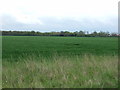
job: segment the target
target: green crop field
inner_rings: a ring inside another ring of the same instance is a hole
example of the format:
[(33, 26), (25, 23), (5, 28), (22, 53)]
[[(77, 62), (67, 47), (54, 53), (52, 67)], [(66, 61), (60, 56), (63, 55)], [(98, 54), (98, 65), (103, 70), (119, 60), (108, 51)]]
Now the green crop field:
[(27, 88), (55, 88), (53, 87), (64, 88), (89, 88), (114, 87), (118, 87), (118, 63), (117, 65), (118, 59), (118, 38), (116, 37), (57, 37), (35, 36), (3, 36), (2, 39), (2, 51), (3, 73), (3, 78), (2, 87), (5, 88), (10, 88), (8, 87), (15, 88), (22, 88), (20, 87)]
[(107, 38), (97, 37), (99, 38), (91, 37), (72, 37), (44, 37), (26, 36), (6, 36), (2, 38), (3, 42), (3, 52), (3, 59), (9, 58), (7, 59), (14, 58), (14, 59), (25, 55), (30, 55), (32, 54), (45, 56), (45, 57), (49, 56), (54, 53), (66, 55), (79, 55), (88, 53), (92, 54), (101, 55), (112, 55), (117, 54), (118, 50), (117, 38)]

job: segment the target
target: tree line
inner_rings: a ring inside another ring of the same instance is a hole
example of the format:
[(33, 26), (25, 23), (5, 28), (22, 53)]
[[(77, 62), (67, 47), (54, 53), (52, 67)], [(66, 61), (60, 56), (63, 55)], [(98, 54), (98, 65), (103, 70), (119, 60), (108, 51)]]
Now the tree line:
[(82, 37), (115, 37), (120, 36), (120, 33), (119, 35), (116, 33), (103, 32), (103, 31), (98, 32), (94, 31), (95, 32), (90, 33), (87, 31), (88, 32), (83, 31), (79, 31), (71, 32), (67, 31), (53, 32), (45, 32), (31, 31), (0, 31), (0, 34), (1, 32), (3, 36), (67, 36)]

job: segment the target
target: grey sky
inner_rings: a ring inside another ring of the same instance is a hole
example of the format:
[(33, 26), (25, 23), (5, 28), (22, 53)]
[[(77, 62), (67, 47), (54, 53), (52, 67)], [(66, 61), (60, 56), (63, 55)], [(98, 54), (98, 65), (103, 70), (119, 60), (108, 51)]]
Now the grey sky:
[(0, 4), (0, 17), (2, 20), (0, 21), (0, 25), (2, 25), (2, 27), (0, 27), (1, 30), (26, 30), (24, 31), (31, 30), (29, 31), (33, 30), (42, 32), (57, 31), (65, 31), (63, 30), (72, 31), (76, 31), (83, 30), (91, 32), (94, 31), (101, 31), (118, 32), (118, 14), (117, 10), (118, 0), (74, 0), (3, 0), (3, 2), (4, 3)]

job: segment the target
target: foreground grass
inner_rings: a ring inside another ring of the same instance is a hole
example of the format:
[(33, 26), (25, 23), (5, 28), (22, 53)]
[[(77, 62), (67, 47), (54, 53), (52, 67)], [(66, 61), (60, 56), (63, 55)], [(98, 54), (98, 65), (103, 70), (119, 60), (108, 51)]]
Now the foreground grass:
[(5, 61), (3, 60), (3, 77), (2, 87), (5, 88), (106, 88), (110, 87), (115, 88), (113, 87), (118, 87), (118, 60), (117, 56), (97, 56), (93, 55), (75, 56), (61, 56), (55, 55), (49, 59), (32, 56), (23, 59), (21, 58), (16, 62), (10, 62), (6, 60)]

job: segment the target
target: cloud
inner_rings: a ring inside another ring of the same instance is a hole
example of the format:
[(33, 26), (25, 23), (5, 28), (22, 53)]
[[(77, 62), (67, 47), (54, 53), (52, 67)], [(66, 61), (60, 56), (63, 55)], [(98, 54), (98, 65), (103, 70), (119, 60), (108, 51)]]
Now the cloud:
[(3, 16), (2, 17), (2, 30), (27, 30), (25, 31), (29, 30), (29, 31), (33, 30), (42, 32), (53, 31), (60, 31), (64, 30), (69, 31), (74, 31), (72, 32), (76, 31), (83, 30), (91, 32), (94, 31), (102, 31), (117, 32), (117, 18), (115, 17), (110, 17), (110, 18), (106, 20), (102, 20), (102, 21), (98, 19), (94, 18), (85, 18), (79, 19), (75, 20), (77, 19), (67, 18), (61, 18), (63, 19), (52, 17), (42, 17), (38, 18), (38, 20), (43, 22), (45, 24), (35, 23), (30, 23), (32, 24), (27, 23), (23, 23), (19, 21), (14, 17), (9, 15), (5, 15)]
[(46, 16), (63, 17), (82, 17), (86, 16), (93, 17), (99, 17), (103, 16), (116, 15), (117, 13), (117, 5), (119, 0), (3, 0), (0, 5), (0, 8), (1, 6), (2, 10), (0, 10), (1, 13), (8, 13), (13, 15), (17, 17), (19, 17), (19, 15), (29, 15), (37, 17)]
[(120, 0), (2, 0), (2, 1), (0, 4), (0, 18), (2, 18), (0, 25), (2, 25), (2, 30), (32, 30), (44, 32), (50, 31), (54, 31), (69, 30), (69, 31), (82, 30), (90, 31), (91, 32), (96, 30), (97, 31), (104, 31), (117, 32), (118, 30), (117, 18), (118, 16), (118, 1)]
[(117, 11), (118, 5), (117, 7), (118, 3), (119, 0), (2, 0), (2, 2), (0, 4), (0, 18), (2, 18), (2, 22), (0, 22), (1, 25), (2, 23), (2, 29), (5, 30), (38, 30), (43, 32), (46, 31), (55, 31), (68, 30), (72, 31), (77, 30), (84, 30), (91, 31), (98, 30), (114, 32), (114, 31), (117, 32), (117, 23), (118, 9)]
[[(35, 29), (39, 27), (37, 25), (39, 24), (40, 27), (41, 23), (24, 23), (20, 21), (17, 20), (14, 16), (8, 15), (4, 14), (6, 15), (1, 16), (2, 18), (2, 28), (0, 29), (5, 30), (35, 30)], [(36, 26), (37, 26), (37, 27), (36, 28)]]

